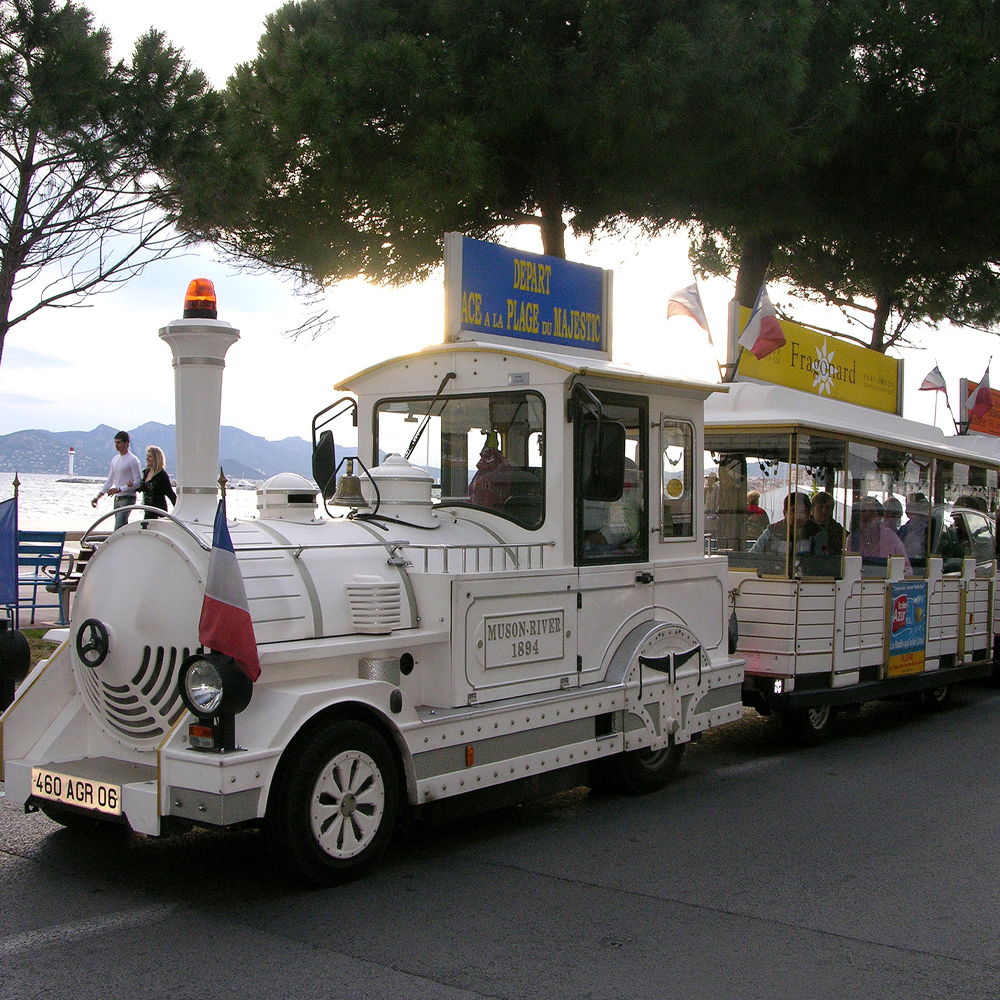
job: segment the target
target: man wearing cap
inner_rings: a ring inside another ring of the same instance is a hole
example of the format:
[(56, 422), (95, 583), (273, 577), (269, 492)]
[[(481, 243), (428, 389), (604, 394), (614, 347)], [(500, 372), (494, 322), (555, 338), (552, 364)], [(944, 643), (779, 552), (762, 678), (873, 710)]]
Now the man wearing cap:
[(892, 556), (903, 556), (904, 562), (905, 574), (913, 574), (910, 560), (901, 540), (884, 521), (882, 504), (873, 496), (864, 496), (857, 502), (856, 509), (859, 515), (860, 525), (849, 535), (847, 548), (849, 552), (862, 554), (863, 563), (874, 560), (885, 561)]
[(908, 496), (906, 503), (907, 522), (899, 527), (899, 536), (910, 559), (915, 560), (923, 560), (926, 556), (928, 538), (930, 507), (926, 496), (921, 491)]
[(92, 501), (92, 506), (96, 507), (101, 496), (106, 494), (114, 498), (115, 518), (115, 530), (126, 524), (130, 511), (136, 500), (136, 487), (143, 477), (138, 459), (129, 449), (130, 437), (126, 431), (120, 430), (115, 436), (114, 441), (117, 454), (111, 461), (109, 474), (102, 489)]

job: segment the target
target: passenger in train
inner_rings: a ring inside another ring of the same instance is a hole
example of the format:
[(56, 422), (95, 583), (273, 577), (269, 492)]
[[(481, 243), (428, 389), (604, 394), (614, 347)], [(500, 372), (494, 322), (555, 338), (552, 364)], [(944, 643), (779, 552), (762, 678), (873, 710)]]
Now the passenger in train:
[(920, 491), (908, 496), (906, 503), (907, 522), (899, 527), (899, 537), (911, 562), (924, 560), (926, 556), (929, 528), (930, 508), (926, 495)]
[(883, 521), (898, 537), (900, 534), (900, 523), (903, 513), (903, 509), (902, 504), (899, 499), (891, 495), (885, 499), (883, 506)]
[(856, 503), (855, 507), (859, 517), (859, 525), (848, 537), (847, 546), (848, 552), (861, 553), (863, 564), (867, 563), (872, 566), (884, 565), (890, 556), (900, 556), (904, 558), (905, 574), (912, 574), (912, 565), (901, 540), (884, 521), (882, 504), (874, 496), (864, 496)]
[(624, 460), (625, 471), (622, 497), (616, 502), (584, 501), (584, 550), (587, 557), (598, 556), (611, 557), (628, 555), (637, 551), (642, 529), (643, 508), (642, 503), (642, 473), (636, 462), (626, 456)]
[(704, 489), (705, 507), (705, 529), (707, 534), (718, 535), (719, 531), (721, 489), (718, 473), (712, 472), (707, 476)]
[(988, 513), (988, 506), (984, 498), (973, 495), (963, 495), (954, 502), (954, 507), (962, 507), (977, 510), (983, 513)]
[(805, 493), (792, 493), (786, 496), (783, 505), (783, 518), (767, 527), (756, 540), (750, 551), (755, 554), (768, 553), (789, 554), (789, 530), (791, 526), (790, 520), (794, 523), (795, 555), (811, 553), (812, 541), (818, 530), (816, 525), (810, 518), (810, 500)]
[(747, 507), (746, 538), (756, 540), (769, 525), (769, 518), (765, 510), (759, 505), (760, 497), (760, 491), (752, 491), (747, 494)]
[(832, 518), (836, 502), (829, 492), (822, 491), (813, 496), (811, 508), (811, 519), (815, 523), (817, 531), (812, 540), (813, 554), (839, 556), (843, 553), (845, 533), (842, 525)]

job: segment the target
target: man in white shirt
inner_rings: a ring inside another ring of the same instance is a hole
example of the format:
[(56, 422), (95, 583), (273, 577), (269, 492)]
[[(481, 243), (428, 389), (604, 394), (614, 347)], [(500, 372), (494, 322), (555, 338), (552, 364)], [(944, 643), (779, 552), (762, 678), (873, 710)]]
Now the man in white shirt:
[(115, 435), (114, 441), (117, 452), (116, 456), (111, 460), (110, 471), (102, 490), (92, 501), (92, 506), (96, 507), (101, 496), (106, 494), (114, 498), (114, 507), (116, 511), (115, 524), (116, 530), (126, 524), (130, 512), (128, 508), (134, 505), (136, 497), (136, 486), (140, 482), (142, 474), (138, 459), (129, 449), (130, 437), (126, 431), (122, 430)]

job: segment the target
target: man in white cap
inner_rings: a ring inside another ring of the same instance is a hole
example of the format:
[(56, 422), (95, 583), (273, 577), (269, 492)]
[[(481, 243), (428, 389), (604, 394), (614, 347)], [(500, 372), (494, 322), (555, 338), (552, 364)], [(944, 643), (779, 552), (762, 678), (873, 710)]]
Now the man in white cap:
[(900, 527), (899, 536), (910, 559), (915, 560), (922, 560), (926, 558), (929, 528), (930, 508), (927, 498), (923, 492), (917, 492), (912, 494), (907, 498), (906, 505), (907, 522)]

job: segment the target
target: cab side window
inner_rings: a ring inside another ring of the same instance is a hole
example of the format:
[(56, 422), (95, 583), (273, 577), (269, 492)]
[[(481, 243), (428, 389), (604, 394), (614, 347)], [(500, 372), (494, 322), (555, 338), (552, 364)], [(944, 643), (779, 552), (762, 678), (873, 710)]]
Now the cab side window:
[[(661, 469), (662, 538), (691, 538), (694, 534), (694, 498), (693, 494), (694, 472), (694, 426), (688, 422), (664, 418), (661, 422), (661, 436), (663, 443)], [(718, 515), (718, 494), (715, 494), (716, 505), (714, 513)], [(706, 486), (706, 500), (712, 499)]]
[[(575, 510), (575, 544), (577, 564), (590, 564), (645, 561), (648, 557), (648, 516), (647, 505), (648, 459), (647, 408), (644, 400), (598, 392), (605, 419), (623, 424), (625, 428), (624, 457), (625, 472), (622, 496), (614, 501), (582, 500), (576, 483)], [(573, 432), (579, 436), (581, 421), (576, 421)]]

